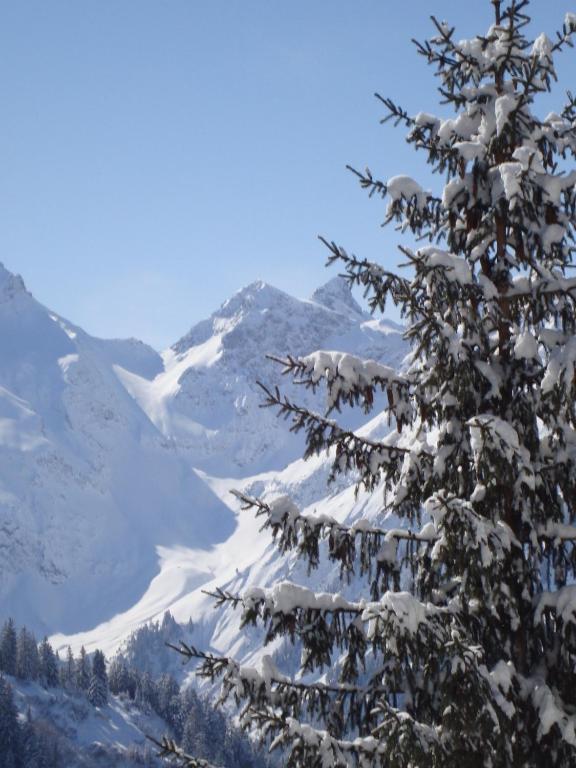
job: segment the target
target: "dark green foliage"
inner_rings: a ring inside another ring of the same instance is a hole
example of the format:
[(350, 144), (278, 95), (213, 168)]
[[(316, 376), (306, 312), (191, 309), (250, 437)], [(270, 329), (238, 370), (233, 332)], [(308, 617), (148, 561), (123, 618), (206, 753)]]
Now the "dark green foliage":
[(17, 648), (17, 664), (16, 673), (17, 677), (23, 680), (28, 680), (35, 681), (38, 677), (40, 664), (36, 639), (33, 634), (23, 627), (18, 631)]
[(113, 658), (110, 664), (108, 675), (109, 690), (113, 695), (117, 695), (121, 693), (127, 694), (129, 698), (134, 699), (136, 694), (136, 679), (133, 673), (130, 669), (123, 655), (119, 654)]
[(20, 768), (21, 764), (21, 755), (22, 737), (20, 727), (17, 718), (17, 711), (14, 703), (12, 689), (4, 677), (0, 673), (0, 765), (4, 768)]
[(5, 622), (0, 635), (0, 672), (13, 676), (16, 674), (17, 660), (17, 641), (16, 632), (13, 620), (10, 618)]
[[(264, 768), (264, 762), (254, 752), (244, 734), (232, 726), (223, 714), (214, 712), (213, 706), (206, 700), (200, 699), (192, 689), (181, 691), (177, 680), (167, 672), (155, 679), (147, 672), (136, 669), (120, 654), (111, 661), (108, 672), (103, 651), (96, 650), (90, 660), (83, 647), (77, 660), (69, 647), (64, 661), (60, 661), (46, 638), (41, 642), (39, 653), (33, 635), (24, 627), (17, 630), (11, 620), (4, 624), (17, 631), (17, 668), (20, 672), (20, 680), (27, 682), (37, 677), (42, 684), (54, 690), (54, 704), (58, 710), (61, 695), (57, 689), (67, 692), (64, 702), (76, 709), (79, 718), (85, 710), (86, 700), (95, 707), (104, 707), (108, 699), (108, 683), (112, 694), (131, 701), (143, 712), (156, 714), (165, 721), (168, 732), (181, 739), (192, 708), (197, 716), (187, 727), (190, 734), (195, 727), (196, 743), (205, 743), (205, 753), (211, 757), (218, 755), (222, 763), (230, 768)], [(0, 673), (0, 768), (68, 768), (73, 765), (116, 765), (117, 756), (114, 745), (102, 744), (79, 751), (67, 731), (62, 731), (57, 717), (54, 721), (32, 699), (34, 714), (31, 707), (21, 712), (19, 721), (12, 687)], [(138, 648), (144, 659), (149, 658), (150, 647), (156, 647), (158, 633), (167, 632), (171, 637), (191, 632), (191, 624), (180, 628), (169, 615), (165, 622), (155, 622), (150, 630), (138, 631)], [(131, 747), (121, 765), (158, 765), (155, 747), (151, 744)], [(89, 676), (88, 687), (80, 688), (76, 682)], [(23, 686), (19, 694), (26, 696), (27, 686)]]
[(92, 670), (87, 695), (89, 702), (96, 707), (102, 707), (107, 703), (108, 697), (108, 683), (105, 658), (102, 651), (95, 650), (92, 661)]
[(129, 638), (125, 648), (124, 655), (129, 664), (143, 672), (148, 672), (153, 679), (164, 673), (179, 668), (174, 655), (167, 646), (167, 643), (174, 643), (189, 636), (192, 630), (191, 622), (185, 628), (176, 622), (170, 612), (166, 611), (161, 622), (157, 621), (148, 623), (135, 630)]
[(39, 647), (39, 679), (45, 687), (56, 687), (59, 683), (59, 674), (57, 660), (56, 656), (51, 645), (45, 636)]
[(91, 675), (91, 665), (86, 653), (84, 646), (82, 645), (78, 659), (76, 661), (75, 677), (76, 681), (76, 687), (82, 691), (87, 691), (90, 683)]
[(66, 658), (64, 662), (60, 667), (59, 678), (60, 676), (60, 683), (62, 687), (72, 690), (75, 688), (75, 663), (71, 647), (69, 645), (66, 651)]

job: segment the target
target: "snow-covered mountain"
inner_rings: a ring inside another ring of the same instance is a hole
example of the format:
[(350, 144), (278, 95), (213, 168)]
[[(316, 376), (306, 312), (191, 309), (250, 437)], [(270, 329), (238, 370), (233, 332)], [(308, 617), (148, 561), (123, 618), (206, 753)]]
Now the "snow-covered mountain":
[[(302, 440), (293, 436), (272, 410), (259, 408), (264, 396), (256, 381), (272, 386), (279, 385), (301, 403), (309, 407), (321, 401), (302, 387), (295, 388), (281, 373), (281, 366), (267, 359), (266, 355), (304, 354), (320, 349), (337, 349), (369, 358), (384, 359), (391, 365), (399, 365), (406, 351), (399, 326), (376, 320), (362, 311), (342, 278), (337, 277), (315, 292), (310, 300), (299, 300), (263, 282), (255, 282), (238, 292), (207, 320), (196, 325), (163, 355), (165, 370), (151, 381), (132, 372), (121, 372), (122, 381), (161, 432), (188, 455), (193, 465), (214, 474), (241, 477), (271, 468), (281, 469), (301, 454)], [(361, 414), (355, 413), (350, 423), (356, 425), (362, 421)]]
[[(364, 314), (341, 278), (330, 281), (307, 300), (298, 300), (262, 282), (252, 283), (161, 355), (139, 341), (99, 341), (40, 305), (26, 290), (21, 279), (0, 268), (0, 549), (0, 613), (41, 631), (59, 633), (55, 640), (113, 650), (137, 626), (175, 607), (179, 620), (192, 615), (210, 645), (228, 642), (200, 588), (218, 583), (269, 583), (289, 565), (281, 563), (250, 513), (239, 514), (228, 491), (234, 485), (273, 495), (288, 489), (305, 505), (316, 504), (342, 515), (356, 514), (362, 505), (347, 488), (326, 490), (328, 459), (298, 460), (303, 444), (271, 410), (259, 408), (263, 397), (255, 381), (281, 385), (303, 404), (322, 409), (322, 397), (282, 379), (280, 366), (265, 359), (265, 354), (304, 354), (319, 348), (349, 351), (399, 366), (407, 350), (398, 326)], [(351, 419), (357, 425), (366, 417), (357, 411)], [(378, 419), (369, 429), (384, 429)]]
[(163, 368), (159, 355), (139, 341), (99, 341), (43, 307), (26, 291), (23, 281), (0, 268), (0, 552), (0, 612), (41, 631), (58, 629), (71, 631), (89, 627), (132, 605), (142, 594), (157, 570), (156, 547), (176, 545), (207, 547), (227, 537), (234, 527), (232, 514), (157, 430), (124, 388), (115, 371), (121, 368), (150, 379)]

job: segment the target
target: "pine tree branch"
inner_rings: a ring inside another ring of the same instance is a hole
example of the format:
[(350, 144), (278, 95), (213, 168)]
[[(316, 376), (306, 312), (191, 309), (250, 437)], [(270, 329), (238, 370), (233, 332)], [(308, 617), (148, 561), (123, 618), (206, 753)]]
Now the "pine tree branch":
[(348, 255), (345, 249), (319, 236), (320, 241), (329, 249), (330, 253), (326, 264), (329, 265), (336, 261), (341, 261), (345, 264), (346, 273), (344, 277), (353, 285), (363, 286), (365, 298), (372, 292), (368, 300), (371, 311), (379, 310), (384, 312), (387, 296), (391, 297), (394, 304), (402, 306), (410, 300), (410, 282), (372, 262), (357, 259), (355, 255)]
[(340, 411), (343, 403), (352, 407), (360, 403), (365, 413), (370, 412), (374, 403), (374, 398), (378, 388), (387, 394), (389, 411), (394, 415), (400, 432), (403, 425), (411, 420), (412, 408), (409, 398), (410, 383), (408, 379), (399, 375), (394, 369), (371, 360), (364, 360), (349, 354), (319, 351), (304, 357), (294, 357), (289, 355), (285, 358), (266, 356), (283, 366), (283, 375), (292, 374), (295, 378), (295, 384), (301, 384), (315, 392), (323, 378), (327, 383), (328, 394), (327, 415), (334, 409)]
[(152, 736), (145, 737), (159, 749), (158, 756), (162, 758), (172, 758), (185, 768), (218, 768), (205, 759), (195, 757), (188, 754), (181, 748), (177, 744), (174, 740), (166, 736), (162, 737), (160, 742)]
[[(292, 420), (290, 430), (296, 433), (305, 429), (307, 446), (304, 457), (308, 458), (331, 448), (335, 448), (335, 456), (330, 476), (333, 480), (338, 474), (348, 471), (357, 471), (360, 478), (357, 484), (362, 485), (368, 490), (373, 490), (379, 482), (382, 474), (388, 484), (398, 478), (401, 467), (401, 458), (414, 453), (410, 449), (394, 446), (360, 437), (353, 432), (340, 428), (335, 422), (294, 404), (286, 396), (282, 396), (277, 386), (273, 392), (258, 381), (267, 398), (261, 407), (277, 407), (279, 411), (278, 415)], [(433, 460), (433, 455), (423, 449), (417, 452), (422, 459), (429, 462)]]
[[(420, 533), (396, 528), (392, 529), (381, 528), (368, 525), (366, 520), (362, 519), (352, 526), (346, 526), (327, 516), (298, 513), (296, 516), (291, 513), (290, 520), (291, 525), (301, 521), (305, 527), (321, 530), (323, 536), (327, 537), (335, 533), (349, 537), (370, 536), (378, 539), (378, 543), (391, 538), (400, 540), (417, 541), (429, 543), (435, 540), (430, 534), (428, 526), (424, 527)], [(282, 515), (279, 522), (277, 512), (272, 510), (269, 504), (257, 498), (236, 490), (230, 492), (243, 503), (243, 510), (257, 507), (257, 516), (266, 515), (269, 519), (266, 527), (272, 527), (280, 524), (287, 516)]]
[(320, 560), (320, 540), (327, 540), (329, 561), (340, 563), (341, 577), (350, 579), (358, 563), (360, 576), (372, 577), (370, 592), (373, 600), (378, 600), (382, 593), (392, 588), (400, 590), (400, 576), (402, 569), (410, 564), (418, 547), (430, 548), (436, 539), (436, 533), (433, 525), (428, 523), (419, 532), (401, 529), (386, 529), (370, 526), (367, 520), (361, 519), (351, 526), (346, 526), (325, 515), (303, 514), (287, 497), (281, 497), (268, 504), (238, 491), (231, 491), (242, 504), (242, 509), (256, 508), (256, 516), (266, 516), (261, 531), (269, 528), (281, 554), (296, 549), (298, 557), (306, 559), (309, 571), (318, 567)]
[(553, 522), (549, 522), (544, 525), (539, 527), (536, 531), (536, 536), (540, 539), (544, 539), (553, 542), (567, 542), (576, 541), (576, 526), (562, 523)]
[(413, 764), (426, 764), (424, 760), (429, 759), (433, 749), (442, 752), (438, 734), (434, 728), (416, 721), (403, 711), (392, 714), (373, 731), (379, 735), (377, 739), (373, 735), (347, 740), (335, 738), (327, 732), (299, 722), (293, 718), (280, 715), (271, 708), (265, 710), (249, 710), (246, 717), (258, 728), (265, 728), (278, 734), (270, 746), (271, 751), (276, 748), (285, 746), (289, 748), (289, 765), (316, 765), (319, 753), (325, 763), (338, 766), (358, 768), (369, 765), (379, 768), (388, 768), (392, 765), (402, 765), (406, 758), (406, 743), (411, 745), (411, 758), (417, 761)]
[(329, 684), (316, 681), (312, 682), (296, 681), (278, 672), (272, 659), (267, 656), (262, 659), (262, 672), (255, 668), (240, 665), (232, 658), (205, 653), (182, 642), (180, 647), (169, 645), (188, 661), (198, 660), (202, 663), (194, 670), (197, 675), (213, 682), (217, 678), (222, 678), (221, 703), (234, 695), (238, 703), (242, 700), (247, 700), (250, 707), (262, 708), (268, 706), (280, 709), (291, 716), (300, 718), (303, 712), (314, 718), (330, 719), (332, 726), (332, 735), (342, 733), (351, 728), (358, 728), (365, 733), (371, 722), (375, 726), (375, 707), (381, 713), (396, 714), (397, 710), (388, 703), (388, 697), (397, 695), (401, 692), (381, 683), (385, 673), (383, 669), (373, 672), (369, 682), (362, 686), (349, 683)]

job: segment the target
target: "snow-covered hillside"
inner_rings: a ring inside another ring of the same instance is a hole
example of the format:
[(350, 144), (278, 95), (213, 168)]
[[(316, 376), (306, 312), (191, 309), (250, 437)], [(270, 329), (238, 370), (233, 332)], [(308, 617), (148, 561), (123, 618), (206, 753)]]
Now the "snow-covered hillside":
[[(229, 491), (234, 485), (271, 496), (288, 490), (305, 506), (313, 505), (342, 517), (358, 514), (366, 500), (355, 501), (349, 488), (326, 489), (329, 461), (323, 456), (304, 462), (299, 458), (303, 444), (271, 410), (258, 408), (263, 399), (255, 381), (282, 385), (301, 402), (322, 409), (322, 397), (282, 379), (280, 367), (265, 359), (265, 354), (307, 353), (319, 348), (349, 351), (399, 366), (407, 350), (399, 327), (364, 314), (340, 277), (330, 281), (307, 300), (299, 300), (259, 281), (238, 292), (207, 320), (200, 323), (162, 356), (138, 341), (99, 341), (46, 309), (27, 292), (21, 279), (1, 268), (0, 273), (0, 519), (0, 614), (54, 635), (54, 642), (114, 650), (134, 628), (171, 608), (182, 621), (193, 616), (208, 645), (234, 644), (200, 589), (221, 584), (271, 583), (293, 565), (282, 563), (250, 513), (239, 513)], [(366, 418), (357, 410), (351, 422), (359, 425)], [(386, 429), (378, 419), (369, 429)]]
[[(194, 625), (193, 642), (203, 649), (233, 656), (244, 663), (257, 663), (263, 652), (269, 653), (279, 646), (262, 648), (260, 630), (246, 628), (240, 632), (238, 612), (228, 608), (214, 610), (214, 600), (204, 593), (221, 587), (236, 594), (252, 587), (270, 587), (283, 580), (309, 585), (320, 591), (334, 589), (356, 597), (366, 589), (358, 580), (343, 588), (339, 578), (339, 568), (324, 559), (319, 569), (309, 575), (305, 565), (293, 555), (284, 557), (279, 554), (268, 533), (260, 530), (262, 521), (250, 511), (241, 511), (239, 502), (229, 493), (234, 488), (269, 501), (287, 494), (304, 512), (329, 516), (348, 525), (362, 517), (373, 521), (383, 517), (383, 496), (379, 493), (355, 493), (355, 487), (343, 481), (327, 486), (332, 457), (318, 456), (305, 461), (299, 458), (281, 471), (264, 472), (242, 479), (204, 477), (214, 492), (235, 510), (237, 526), (229, 538), (209, 550), (185, 549), (181, 547), (163, 549), (160, 572), (140, 601), (128, 611), (89, 631), (70, 636), (57, 635), (52, 639), (56, 646), (62, 648), (69, 643), (75, 648), (86, 647), (89, 651), (101, 646), (109, 654), (122, 645), (124, 639), (143, 622), (160, 618), (163, 610), (169, 609), (178, 622), (185, 623), (191, 619)], [(388, 430), (386, 417), (379, 415), (358, 432), (368, 438), (380, 438)], [(388, 526), (397, 527), (400, 521), (388, 520)]]

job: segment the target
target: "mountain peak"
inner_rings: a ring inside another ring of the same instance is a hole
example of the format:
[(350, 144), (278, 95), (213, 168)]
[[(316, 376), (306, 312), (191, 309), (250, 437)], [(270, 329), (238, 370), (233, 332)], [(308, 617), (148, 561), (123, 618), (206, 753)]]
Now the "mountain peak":
[(24, 282), (21, 276), (13, 273), (6, 269), (3, 263), (0, 261), (0, 302), (4, 302), (8, 301), (18, 294), (27, 292)]
[(340, 276), (336, 276), (319, 288), (312, 294), (311, 299), (314, 302), (341, 314), (349, 314), (364, 315), (363, 311), (352, 295), (349, 283), (346, 279)]
[(261, 280), (257, 280), (242, 288), (232, 295), (221, 307), (216, 314), (221, 314), (228, 316), (235, 313), (240, 309), (254, 308), (261, 309), (269, 307), (281, 296), (288, 296), (283, 291)]

